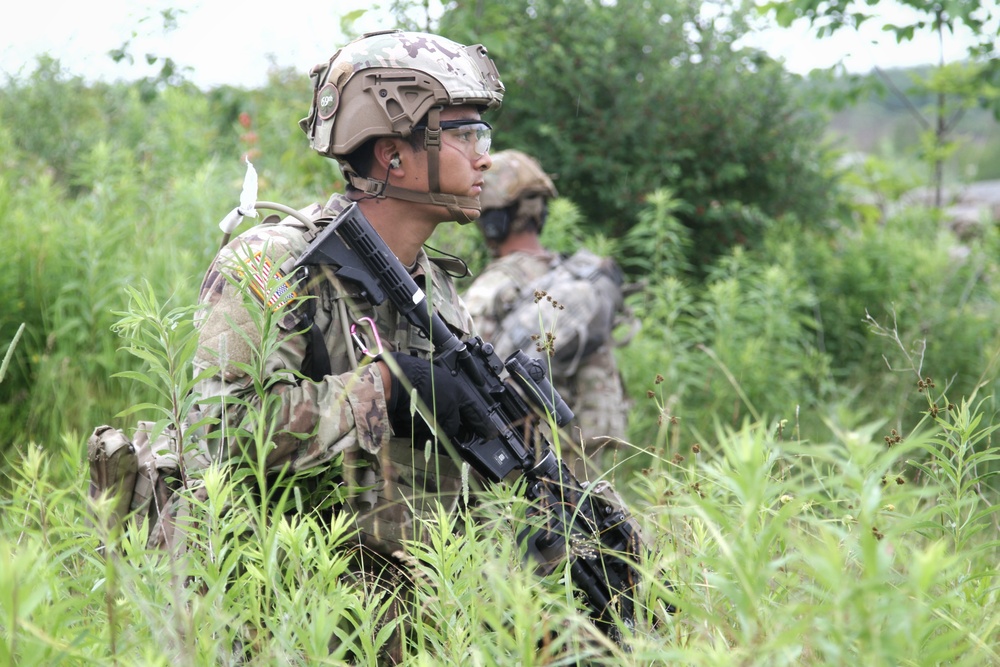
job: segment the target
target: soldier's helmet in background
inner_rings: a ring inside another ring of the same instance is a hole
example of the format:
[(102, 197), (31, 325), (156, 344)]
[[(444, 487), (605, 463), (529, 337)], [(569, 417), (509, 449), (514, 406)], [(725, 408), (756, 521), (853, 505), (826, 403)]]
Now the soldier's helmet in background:
[(551, 179), (534, 158), (518, 150), (505, 150), (492, 155), (493, 165), (484, 175), (485, 181), (480, 198), (483, 213), (477, 222), (485, 238), (492, 244), (501, 242), (512, 233), (532, 228), (541, 233), (546, 216), (548, 199), (559, 196)]

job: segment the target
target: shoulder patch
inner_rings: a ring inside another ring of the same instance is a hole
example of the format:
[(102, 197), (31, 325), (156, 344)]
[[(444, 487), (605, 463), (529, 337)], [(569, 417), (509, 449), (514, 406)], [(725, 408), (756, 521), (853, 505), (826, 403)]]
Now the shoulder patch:
[(254, 295), (264, 306), (274, 310), (279, 310), (297, 298), (297, 294), (283, 271), (279, 268), (273, 268), (271, 262), (259, 250), (247, 264), (250, 275), (249, 285)]

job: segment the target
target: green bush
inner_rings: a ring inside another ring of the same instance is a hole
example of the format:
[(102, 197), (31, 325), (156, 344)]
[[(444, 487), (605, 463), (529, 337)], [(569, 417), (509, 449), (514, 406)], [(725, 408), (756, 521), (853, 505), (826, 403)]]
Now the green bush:
[(634, 410), (629, 432), (634, 442), (645, 444), (659, 442), (671, 423), (680, 423), (675, 439), (681, 430), (698, 438), (712, 432), (717, 421), (737, 425), (748, 416), (761, 420), (767, 416), (793, 420), (801, 408), (815, 408), (831, 397), (829, 358), (817, 345), (814, 319), (816, 295), (799, 276), (794, 248), (787, 242), (766, 257), (737, 248), (712, 267), (702, 284), (686, 279), (691, 238), (675, 217), (678, 206), (665, 191), (653, 194), (651, 206), (640, 215), (640, 222), (625, 239), (623, 255), (651, 278), (644, 290), (628, 301), (644, 330), (618, 355), (628, 392), (642, 409)]
[[(995, 325), (999, 284), (993, 267), (997, 244), (996, 230), (989, 230), (973, 244), (964, 245), (944, 227), (932, 211), (911, 208), (885, 219), (870, 219), (844, 224), (833, 239), (824, 234), (801, 234), (793, 245), (780, 241), (780, 234), (768, 243), (767, 254), (791, 253), (791, 269), (813, 293), (817, 349), (830, 358), (831, 379), (842, 388), (857, 387), (860, 392), (859, 406), (872, 406), (871, 414), (892, 419), (903, 426), (908, 426), (905, 416), (914, 410), (912, 390), (918, 379), (933, 376), (950, 394), (969, 395), (985, 382), (992, 390), (996, 385), (996, 358), (1000, 344)], [(887, 367), (894, 372), (879, 373)]]
[(824, 119), (808, 112), (795, 94), (794, 79), (761, 54), (731, 48), (745, 29), (743, 13), (736, 9), (714, 22), (701, 16), (698, 3), (664, 0), (633, 4), (625, 12), (614, 3), (509, 0), (451, 5), (440, 20), (440, 32), (461, 42), (486, 44), (495, 60), (507, 90), (502, 108), (493, 117), (497, 147), (529, 150), (554, 177), (558, 190), (584, 210), (588, 228), (618, 238), (635, 224), (646, 196), (665, 186), (690, 205), (678, 216), (695, 234), (693, 264), (702, 268), (733, 244), (755, 244), (761, 240), (768, 219), (794, 213), (800, 220), (822, 221), (832, 202), (832, 183), (821, 138)]
[[(320, 188), (336, 183), (330, 161), (309, 155), (299, 132), (288, 96), (258, 92), (242, 100), (248, 110), (261, 109), (262, 121), (268, 129), (266, 142), (249, 141), (235, 111), (231, 124), (219, 125), (219, 94), (207, 96), (188, 84), (149, 91), (125, 84), (86, 84), (65, 74), (59, 62), (44, 58), (26, 80), (8, 80), (0, 101), (0, 215), (4, 221), (8, 265), (0, 284), (7, 296), (0, 300), (0, 340), (10, 340), (22, 322), (25, 326), (22, 342), (10, 362), (6, 380), (0, 388), (0, 452), (15, 444), (55, 442), (65, 432), (86, 433), (100, 423), (115, 423), (116, 412), (148, 398), (110, 377), (132, 363), (116, 349), (118, 341), (108, 334), (116, 311), (126, 307), (125, 286), (147, 279), (159, 297), (177, 304), (193, 304), (204, 271), (222, 239), (217, 224), (237, 203), (244, 173), (243, 154), (259, 146), (262, 196), (301, 206), (326, 199)], [(312, 179), (303, 182), (279, 177), (294, 149), (302, 164), (312, 165)], [(290, 81), (276, 80), (276, 90), (291, 88)]]

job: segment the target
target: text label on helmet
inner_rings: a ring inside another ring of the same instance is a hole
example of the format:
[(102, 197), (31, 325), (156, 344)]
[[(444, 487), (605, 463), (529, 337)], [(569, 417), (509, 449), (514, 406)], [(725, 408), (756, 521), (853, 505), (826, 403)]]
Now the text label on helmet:
[(319, 104), (319, 110), (318, 114), (321, 120), (329, 120), (336, 112), (339, 105), (339, 92), (335, 85), (328, 83), (321, 88), (318, 98)]

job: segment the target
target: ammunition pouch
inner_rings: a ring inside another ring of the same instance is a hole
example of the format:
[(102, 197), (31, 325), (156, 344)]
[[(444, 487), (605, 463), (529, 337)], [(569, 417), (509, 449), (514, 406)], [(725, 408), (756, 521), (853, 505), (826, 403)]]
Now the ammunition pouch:
[(90, 471), (89, 496), (95, 500), (102, 496), (112, 498), (113, 508), (104, 527), (107, 535), (125, 528), (130, 521), (148, 519), (152, 525), (172, 493), (178, 472), (176, 430), (167, 427), (151, 441), (154, 422), (140, 421), (132, 440), (121, 430), (105, 425), (95, 428), (88, 441), (88, 459)]

